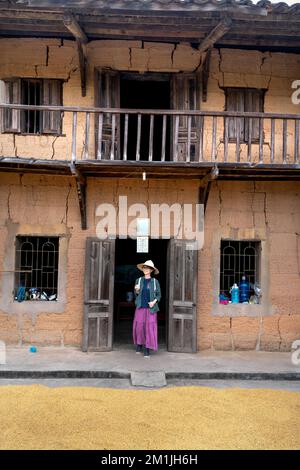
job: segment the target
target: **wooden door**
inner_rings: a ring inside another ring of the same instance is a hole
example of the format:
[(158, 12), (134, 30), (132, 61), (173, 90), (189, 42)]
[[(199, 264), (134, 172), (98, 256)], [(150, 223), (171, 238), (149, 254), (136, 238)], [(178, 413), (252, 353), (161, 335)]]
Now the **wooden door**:
[[(198, 74), (176, 74), (172, 77), (171, 90), (171, 98), (172, 108), (175, 110), (200, 110), (200, 100), (201, 82)], [(180, 116), (178, 124), (178, 141), (176, 145), (176, 117), (173, 118), (172, 129), (172, 141), (173, 159), (179, 161), (186, 161), (188, 153), (188, 134), (189, 122), (187, 116)], [(200, 126), (200, 118), (193, 116), (190, 121), (190, 161), (196, 161), (198, 154), (198, 150)]]
[(168, 350), (175, 352), (196, 352), (197, 348), (196, 333), (197, 335), (196, 322), (197, 275), (197, 268), (198, 250), (185, 249), (192, 245), (189, 241), (171, 239), (169, 244), (167, 260), (168, 272), (168, 285), (167, 289), (168, 303), (168, 320), (169, 324), (168, 331)]
[(87, 238), (86, 247), (85, 287), (84, 310), (83, 351), (108, 351), (112, 349), (113, 327), (113, 301), (114, 279), (115, 249), (115, 240), (100, 240), (97, 238)]
[[(103, 118), (102, 131), (101, 135), (102, 139), (101, 152), (99, 152), (98, 145), (98, 130), (99, 122), (97, 118), (95, 124), (96, 126), (95, 132), (97, 155), (101, 154), (101, 159), (120, 159), (120, 116), (117, 114), (113, 115), (104, 113)], [(102, 70), (98, 70), (96, 76), (96, 106), (103, 108), (120, 108), (120, 76), (118, 71)]]

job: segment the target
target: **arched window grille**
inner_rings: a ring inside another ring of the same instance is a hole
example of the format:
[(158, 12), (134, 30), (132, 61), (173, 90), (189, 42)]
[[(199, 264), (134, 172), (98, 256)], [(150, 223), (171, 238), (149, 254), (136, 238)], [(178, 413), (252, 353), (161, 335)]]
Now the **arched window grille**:
[(230, 298), (230, 289), (234, 283), (239, 284), (244, 274), (252, 286), (250, 290), (250, 295), (254, 294), (253, 285), (260, 285), (260, 249), (261, 245), (259, 241), (245, 241), (223, 240), (221, 242), (220, 255), (221, 255), (220, 278), (220, 293)]

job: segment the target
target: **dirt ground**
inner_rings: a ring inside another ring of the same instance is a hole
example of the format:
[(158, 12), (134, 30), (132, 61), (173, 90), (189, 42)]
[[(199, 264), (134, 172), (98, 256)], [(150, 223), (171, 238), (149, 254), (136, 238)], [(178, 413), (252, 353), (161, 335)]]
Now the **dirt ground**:
[(151, 450), (162, 449), (300, 449), (300, 393), (296, 392), (265, 389), (219, 389), (204, 387), (178, 387), (155, 390), (119, 390), (106, 388), (82, 387), (49, 388), (41, 385), (3, 386), (0, 390), (0, 410), (1, 422), (0, 449), (142, 449)]

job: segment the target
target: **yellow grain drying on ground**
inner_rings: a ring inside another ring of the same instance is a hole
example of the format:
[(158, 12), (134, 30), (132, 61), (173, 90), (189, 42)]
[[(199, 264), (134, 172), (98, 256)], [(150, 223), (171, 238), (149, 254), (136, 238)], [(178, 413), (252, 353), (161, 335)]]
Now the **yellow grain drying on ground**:
[(123, 390), (81, 387), (50, 388), (40, 385), (30, 386), (4, 386), (0, 388), (0, 410), (1, 422), (0, 449), (7, 449), (163, 449), (300, 449), (300, 393), (263, 389), (217, 389), (202, 387), (183, 387), (154, 390)]

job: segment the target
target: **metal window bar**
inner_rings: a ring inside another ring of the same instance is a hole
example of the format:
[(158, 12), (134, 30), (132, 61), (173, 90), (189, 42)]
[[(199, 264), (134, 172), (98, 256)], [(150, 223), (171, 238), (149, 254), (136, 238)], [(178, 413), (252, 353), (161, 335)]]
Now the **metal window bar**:
[[(23, 80), (21, 85), (22, 89), (22, 104), (27, 105), (31, 105), (36, 106), (41, 105), (41, 82), (37, 80)], [(22, 132), (33, 134), (40, 134), (41, 130), (41, 125), (40, 127), (41, 119), (41, 111), (37, 110), (23, 110), (23, 118), (22, 120), (23, 124), (22, 128)]]
[(17, 295), (19, 287), (25, 287), (26, 295), (26, 300), (30, 300), (30, 289), (36, 289), (39, 294), (37, 298), (45, 297), (41, 294), (45, 293), (48, 299), (53, 295), (57, 300), (58, 286), (58, 270), (59, 248), (59, 237), (17, 237), (16, 261), (15, 296)]
[[(220, 294), (223, 294), (230, 298), (230, 289), (234, 283), (239, 284), (243, 275), (245, 275), (248, 281), (252, 284), (258, 284), (259, 280), (259, 250), (260, 242), (256, 241), (237, 241), (221, 240), (221, 255), (220, 278)], [(252, 295), (254, 291), (250, 291), (250, 295)]]

